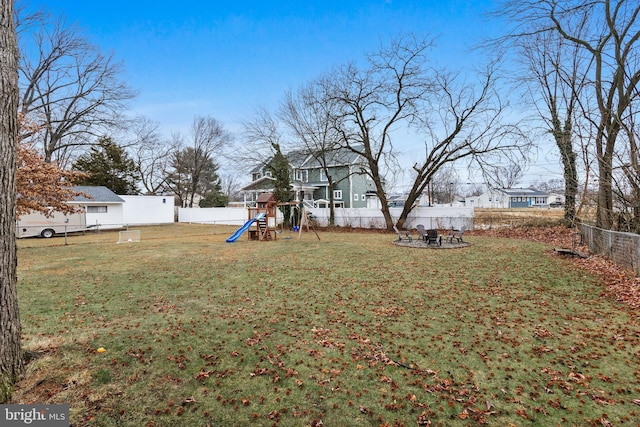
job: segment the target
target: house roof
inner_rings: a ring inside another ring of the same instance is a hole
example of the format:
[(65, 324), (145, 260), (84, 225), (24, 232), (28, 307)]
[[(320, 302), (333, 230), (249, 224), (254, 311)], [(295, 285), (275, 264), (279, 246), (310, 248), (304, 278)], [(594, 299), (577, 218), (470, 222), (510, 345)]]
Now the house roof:
[(273, 189), (275, 179), (271, 177), (266, 176), (256, 180), (241, 188), (242, 191), (260, 190), (264, 190)]
[(73, 202), (81, 202), (124, 203), (125, 201), (109, 189), (103, 186), (75, 186), (74, 190), (88, 195), (92, 198), (88, 198), (80, 195), (73, 198)]
[[(290, 164), (295, 169), (311, 169), (320, 168), (322, 165), (315, 157), (309, 154), (309, 150), (294, 150), (284, 154)], [(351, 150), (344, 148), (339, 148), (329, 152), (324, 156), (328, 167), (337, 166), (349, 165), (355, 163), (360, 156)], [(253, 169), (251, 171), (252, 174), (262, 172), (267, 165), (272, 161), (273, 157), (271, 157), (264, 164), (258, 165)]]
[[(338, 149), (327, 152), (325, 156), (324, 161), (326, 161), (328, 167), (334, 166), (338, 166), (349, 165), (355, 163), (361, 155), (355, 153), (351, 150), (344, 148), (338, 148)], [(311, 168), (319, 168), (322, 166), (319, 160), (316, 157), (310, 156), (307, 160), (304, 165), (304, 167)]]
[(524, 197), (533, 196), (531, 197), (540, 196), (548, 196), (550, 195), (546, 192), (529, 188), (509, 188), (507, 189), (499, 189), (499, 190), (510, 196), (515, 197)]
[(308, 150), (293, 150), (295, 151), (288, 152), (285, 156), (291, 165), (295, 168), (302, 168), (310, 156)]

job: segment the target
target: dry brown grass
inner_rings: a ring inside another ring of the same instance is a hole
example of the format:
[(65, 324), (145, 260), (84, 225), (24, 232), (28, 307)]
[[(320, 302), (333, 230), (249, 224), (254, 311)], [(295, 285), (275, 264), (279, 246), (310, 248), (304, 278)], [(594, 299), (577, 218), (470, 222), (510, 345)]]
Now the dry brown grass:
[(546, 227), (560, 225), (563, 219), (564, 211), (561, 209), (546, 208), (548, 209), (536, 208), (508, 209), (482, 209), (478, 208), (474, 210), (474, 229), (481, 229), (510, 228), (528, 226), (541, 227)]

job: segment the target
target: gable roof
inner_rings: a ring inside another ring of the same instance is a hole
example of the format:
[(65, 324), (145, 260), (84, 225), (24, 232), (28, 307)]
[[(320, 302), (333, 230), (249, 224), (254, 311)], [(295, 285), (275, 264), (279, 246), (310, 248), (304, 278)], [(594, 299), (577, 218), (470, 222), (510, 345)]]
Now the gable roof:
[[(322, 167), (321, 163), (313, 156), (309, 154), (309, 150), (292, 150), (284, 155), (293, 169), (316, 169)], [(361, 156), (346, 148), (342, 147), (326, 153), (325, 159), (328, 167), (343, 166), (353, 164)], [(273, 157), (271, 157), (263, 164), (258, 165), (251, 170), (252, 174), (262, 172), (268, 164), (272, 161)]]
[[(349, 149), (342, 147), (326, 153), (323, 160), (326, 161), (328, 167), (335, 166), (342, 166), (354, 164), (359, 159), (360, 155)], [(322, 167), (321, 163), (315, 156), (309, 156), (304, 166), (308, 168), (318, 168)]]
[(530, 188), (510, 188), (506, 189), (496, 189), (510, 196), (515, 197), (526, 197), (545, 196), (549, 196), (549, 193), (543, 191), (537, 190)]
[(125, 201), (105, 186), (75, 186), (73, 189), (76, 191), (87, 194), (91, 197), (90, 199), (81, 195), (74, 197), (73, 202), (86, 202), (93, 203), (97, 202), (108, 203), (124, 203)]
[(243, 191), (256, 190), (268, 190), (273, 189), (274, 185), (275, 179), (271, 177), (266, 176), (258, 179), (239, 189)]
[(288, 152), (285, 156), (291, 165), (295, 168), (302, 168), (310, 156), (308, 150), (293, 150), (295, 151)]

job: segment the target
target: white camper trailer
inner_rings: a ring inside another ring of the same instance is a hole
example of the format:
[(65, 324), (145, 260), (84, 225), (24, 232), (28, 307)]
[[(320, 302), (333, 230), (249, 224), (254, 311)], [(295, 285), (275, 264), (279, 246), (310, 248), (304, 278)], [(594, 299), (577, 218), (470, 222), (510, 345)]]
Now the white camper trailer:
[(83, 211), (67, 214), (51, 210), (51, 215), (48, 217), (41, 213), (35, 212), (21, 216), (16, 223), (16, 235), (18, 238), (39, 236), (45, 238), (50, 238), (57, 234), (84, 231), (87, 229), (86, 222), (86, 216), (83, 208)]

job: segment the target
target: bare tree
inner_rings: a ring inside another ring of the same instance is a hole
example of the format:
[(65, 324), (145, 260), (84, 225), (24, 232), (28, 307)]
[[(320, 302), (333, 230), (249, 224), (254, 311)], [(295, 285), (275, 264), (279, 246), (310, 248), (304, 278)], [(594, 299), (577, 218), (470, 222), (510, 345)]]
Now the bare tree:
[(368, 57), (368, 66), (362, 69), (352, 64), (340, 67), (321, 81), (327, 94), (326, 102), (335, 103), (337, 112), (334, 125), (340, 136), (340, 145), (365, 158), (366, 166), (363, 170), (373, 181), (387, 228), (391, 229), (394, 223), (389, 210), (385, 181), (386, 165), (394, 156), (394, 149), (392, 141), (393, 132), (397, 127), (411, 123), (418, 116), (420, 103), (431, 87), (431, 82), (425, 79), (426, 52), (432, 45), (431, 41), (411, 35), (398, 38)]
[(614, 188), (614, 195), (619, 202), (618, 223), (617, 229), (630, 232), (640, 233), (640, 128), (635, 119), (640, 102), (636, 102), (635, 107), (630, 110), (630, 113), (623, 122), (623, 127), (627, 142), (628, 150), (623, 153), (618, 153), (617, 162), (622, 173), (617, 184)]
[(0, 330), (0, 404), (7, 403), (11, 398), (14, 384), (24, 372), (24, 366), (21, 345), (21, 327), (17, 294), (17, 256), (15, 228), (16, 202), (16, 156), (18, 133), (18, 51), (13, 16), (13, 1), (3, 1), (0, 5), (0, 237)]
[(435, 174), (432, 181), (428, 187), (430, 194), (429, 199), (436, 203), (450, 204), (454, 202), (459, 189), (458, 177), (455, 170), (451, 164), (449, 167), (443, 167)]
[(227, 173), (220, 176), (222, 189), (223, 194), (224, 194), (229, 202), (240, 202), (243, 200), (240, 191), (240, 184), (238, 180), (236, 175), (231, 173)]
[[(622, 124), (623, 117), (627, 114), (634, 98), (638, 97), (638, 84), (640, 80), (640, 70), (637, 66), (640, 44), (640, 28), (638, 24), (640, 5), (637, 1), (605, 1), (587, 4), (577, 8), (568, 8), (552, 3), (549, 12), (556, 31), (563, 37), (577, 45), (592, 56), (594, 63), (594, 73), (592, 81), (595, 99), (598, 107), (599, 117), (591, 119), (596, 129), (595, 143), (598, 162), (599, 181), (597, 215), (597, 226), (607, 229), (612, 228), (614, 211), (613, 202), (613, 158)], [(581, 30), (583, 25), (594, 25), (594, 32), (585, 36)]]
[(335, 110), (336, 104), (321, 91), (328, 85), (314, 82), (300, 89), (297, 93), (287, 92), (279, 111), (279, 117), (295, 136), (296, 140), (300, 142), (304, 149), (319, 164), (327, 179), (329, 202), (329, 224), (333, 225), (335, 221), (334, 188), (341, 181), (349, 178), (349, 173), (341, 177), (334, 176), (331, 172), (331, 168), (336, 162), (336, 154), (339, 147), (340, 135), (336, 130), (335, 121)]
[[(512, 47), (517, 52), (523, 73), (517, 73), (516, 81), (525, 88), (526, 93), (536, 109), (538, 118), (544, 123), (544, 130), (552, 136), (558, 150), (563, 167), (565, 202), (564, 221), (567, 226), (574, 227), (576, 219), (576, 199), (578, 191), (578, 169), (577, 164), (580, 141), (576, 124), (579, 120), (580, 101), (586, 94), (587, 77), (593, 62), (583, 55), (579, 46), (565, 39), (556, 32), (544, 27), (545, 23), (524, 21), (518, 32), (499, 39), (500, 44)], [(520, 4), (514, 3), (500, 12), (517, 21), (522, 18), (518, 15), (529, 12), (520, 8)], [(576, 27), (576, 31), (587, 31), (585, 27)]]
[(563, 169), (565, 201), (564, 221), (567, 226), (574, 227), (576, 218), (576, 198), (578, 191), (577, 153), (573, 141), (575, 137), (574, 125), (580, 97), (584, 93), (585, 83), (584, 78), (591, 64), (580, 56), (577, 46), (557, 37), (555, 33), (542, 32), (533, 34), (520, 45), (520, 51), (526, 62), (531, 80), (535, 88), (530, 93), (534, 102), (540, 105), (539, 114), (553, 138), (559, 151)]
[(522, 178), (523, 174), (522, 167), (517, 163), (513, 163), (505, 166), (500, 166), (495, 169), (496, 171), (494, 182), (500, 188), (511, 188), (515, 187)]
[(166, 184), (168, 164), (169, 157), (174, 148), (171, 144), (163, 139), (158, 130), (157, 124), (145, 118), (139, 118), (131, 129), (134, 136), (133, 140), (130, 145), (133, 159), (140, 177), (140, 182), (146, 194), (151, 195), (155, 195), (161, 193)]
[[(620, 150), (620, 139), (623, 123), (634, 101), (639, 96), (640, 68), (638, 64), (640, 57), (640, 4), (635, 0), (596, 0), (588, 2), (579, 2), (572, 0), (537, 0), (533, 1), (507, 1), (503, 9), (510, 18), (519, 25), (518, 29), (524, 34), (530, 33), (530, 28), (534, 28), (536, 32), (551, 31), (578, 49), (578, 55), (588, 58), (594, 64), (577, 77), (579, 82), (584, 81), (585, 86), (579, 99), (582, 116), (593, 127), (592, 138), (598, 170), (598, 185), (596, 225), (609, 230), (614, 224), (613, 189), (614, 158), (616, 152)], [(591, 109), (590, 105), (595, 105), (597, 109)]]
[(269, 161), (275, 153), (273, 146), (279, 146), (283, 151), (288, 151), (291, 147), (290, 143), (285, 138), (283, 134), (282, 125), (274, 114), (264, 106), (255, 109), (251, 117), (242, 122), (242, 134), (243, 144), (237, 148), (235, 155), (230, 156), (237, 162), (253, 167), (257, 165), (267, 166)]
[(28, 119), (40, 125), (43, 131), (37, 138), (46, 162), (56, 160), (62, 165), (66, 164), (77, 148), (89, 145), (101, 135), (110, 134), (113, 129), (123, 125), (125, 121), (123, 114), (126, 104), (136, 94), (118, 78), (122, 70), (122, 64), (115, 61), (112, 55), (104, 55), (75, 28), (61, 19), (52, 22), (43, 18), (21, 33), (21, 55), (19, 68), (21, 89), (20, 110)]
[(496, 72), (493, 65), (489, 65), (484, 72), (477, 73), (483, 79), (476, 85), (459, 80), (459, 76), (437, 71), (432, 80), (434, 84), (428, 99), (424, 104), (423, 117), (418, 130), (426, 135), (424, 157), (420, 157), (413, 166), (416, 175), (398, 222), (398, 226), (403, 226), (416, 201), (432, 181), (436, 173), (444, 167), (465, 160), (482, 171), (494, 170), (490, 175), (495, 176), (495, 167), (506, 159), (512, 164), (517, 164), (525, 161), (531, 143), (516, 125), (507, 123), (503, 116), (505, 109), (495, 88)]
[(196, 196), (205, 197), (207, 192), (217, 189), (220, 185), (217, 173), (217, 165), (214, 158), (232, 141), (231, 136), (217, 120), (211, 117), (195, 117), (191, 126), (189, 138), (187, 143), (180, 134), (174, 134), (173, 138), (176, 149), (171, 156), (171, 169), (167, 176), (166, 187), (175, 193), (183, 206), (193, 207)]

